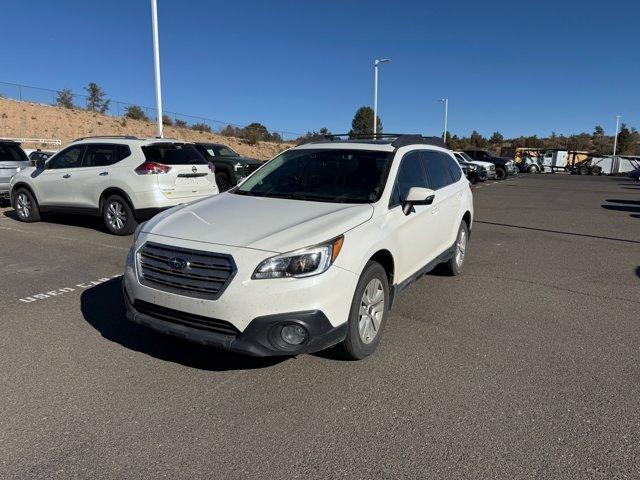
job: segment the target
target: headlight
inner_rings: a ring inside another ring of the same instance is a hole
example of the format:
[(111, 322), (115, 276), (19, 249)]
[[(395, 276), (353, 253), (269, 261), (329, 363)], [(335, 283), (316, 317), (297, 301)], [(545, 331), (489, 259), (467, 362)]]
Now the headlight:
[(475, 171), (477, 170), (477, 166), (471, 165), (469, 167), (470, 171)]
[(344, 237), (340, 236), (326, 243), (275, 256), (265, 260), (257, 267), (252, 276), (253, 279), (266, 279), (292, 277), (301, 278), (323, 273), (330, 267), (337, 257), (343, 245)]
[(133, 236), (133, 243), (135, 244), (137, 241), (142, 228), (147, 222), (142, 222), (144, 223), (140, 223), (135, 230)]

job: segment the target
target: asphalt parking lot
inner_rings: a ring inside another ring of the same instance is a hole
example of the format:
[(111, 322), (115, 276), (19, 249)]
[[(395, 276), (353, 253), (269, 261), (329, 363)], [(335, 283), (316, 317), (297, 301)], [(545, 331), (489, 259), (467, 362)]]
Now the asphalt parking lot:
[(502, 183), (488, 182), (475, 189), (476, 218), (464, 275), (454, 278), (431, 272), (400, 296), (375, 356), (360, 362), (341, 361), (330, 352), (287, 359), (263, 360), (214, 351), (157, 334), (124, 320), (119, 277), (131, 239), (106, 235), (96, 219), (59, 217), (37, 224), (20, 224), (6, 207), (0, 213), (0, 259), (2, 264), (0, 362), (0, 478), (323, 478), (640, 478), (640, 184), (624, 178), (557, 175), (520, 176)]

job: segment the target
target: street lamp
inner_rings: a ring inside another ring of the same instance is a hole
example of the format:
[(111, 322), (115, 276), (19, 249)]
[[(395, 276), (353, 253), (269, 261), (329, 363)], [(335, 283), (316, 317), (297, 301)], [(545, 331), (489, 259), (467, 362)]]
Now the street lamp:
[(374, 104), (373, 127), (373, 134), (375, 138), (377, 131), (377, 117), (378, 83), (378, 65), (382, 63), (387, 63), (392, 59), (386, 58), (384, 59), (375, 59), (374, 64)]
[(161, 84), (160, 71), (159, 45), (158, 34), (157, 7), (157, 0), (151, 0), (152, 26), (153, 44), (154, 67), (156, 96), (157, 116), (157, 138), (163, 138), (162, 106)]
[(616, 151), (618, 148), (618, 132), (620, 125), (620, 119), (623, 115), (616, 115), (616, 134), (614, 138), (613, 136), (613, 158), (611, 164), (611, 173), (613, 173), (613, 169), (614, 165), (616, 162)]
[(444, 103), (445, 110), (444, 113), (444, 127), (443, 140), (446, 144), (447, 138), (447, 133), (448, 113), (448, 98), (444, 98), (439, 100), (440, 102)]

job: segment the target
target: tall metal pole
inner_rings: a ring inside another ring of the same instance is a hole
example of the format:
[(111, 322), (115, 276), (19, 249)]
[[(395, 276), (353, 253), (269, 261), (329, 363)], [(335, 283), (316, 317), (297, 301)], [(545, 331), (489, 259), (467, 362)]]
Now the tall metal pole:
[(378, 107), (377, 109), (378, 97), (378, 68), (379, 64), (388, 62), (392, 59), (386, 58), (382, 59), (375, 59), (374, 64), (374, 105), (373, 128), (373, 132), (374, 138), (377, 133), (377, 120), (378, 118), (377, 113)]
[(447, 139), (448, 119), (448, 98), (444, 98), (446, 99), (441, 99), (441, 102), (443, 102), (445, 107), (444, 124), (443, 140), (446, 144)]
[(373, 130), (374, 138), (377, 132), (377, 111), (378, 89), (378, 67), (379, 61), (376, 59), (374, 63), (374, 101), (373, 124)]
[(157, 113), (157, 138), (163, 138), (162, 106), (161, 82), (160, 73), (159, 43), (158, 36), (157, 7), (157, 0), (151, 0), (152, 21), (153, 43), (154, 65), (156, 99)]
[(621, 117), (620, 115), (616, 115), (616, 126), (614, 140), (613, 154), (612, 161), (611, 172), (609, 173), (614, 173), (614, 171), (618, 171), (616, 170), (618, 169), (613, 167), (617, 167), (616, 163), (616, 157), (617, 145), (619, 129), (619, 122)]

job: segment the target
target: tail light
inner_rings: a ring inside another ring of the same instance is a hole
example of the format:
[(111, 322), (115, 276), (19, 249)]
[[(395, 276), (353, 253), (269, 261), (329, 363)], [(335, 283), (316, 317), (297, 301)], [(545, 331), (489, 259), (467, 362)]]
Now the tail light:
[(164, 174), (168, 173), (171, 169), (171, 167), (166, 165), (150, 161), (146, 161), (143, 163), (134, 170), (136, 174), (140, 175), (155, 174)]

